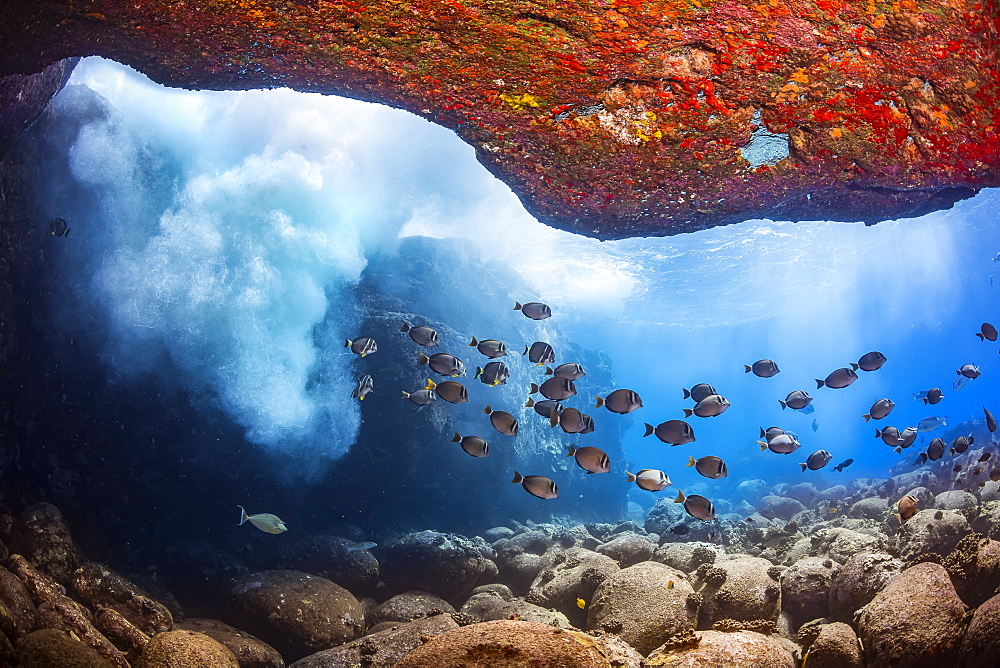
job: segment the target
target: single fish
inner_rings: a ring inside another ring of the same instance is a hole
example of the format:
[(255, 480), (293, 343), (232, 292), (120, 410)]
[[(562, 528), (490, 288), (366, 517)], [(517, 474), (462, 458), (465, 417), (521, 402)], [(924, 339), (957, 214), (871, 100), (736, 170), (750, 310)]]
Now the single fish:
[(493, 361), (486, 364), (485, 367), (477, 367), (475, 377), (485, 384), (491, 387), (506, 383), (510, 376), (510, 372), (508, 367), (505, 362), (499, 361)]
[(510, 483), (521, 483), (524, 489), (529, 493), (539, 498), (547, 500), (559, 498), (557, 484), (552, 479), (543, 476), (533, 475), (523, 476), (515, 470), (513, 479)]
[(831, 469), (840, 472), (844, 471), (849, 466), (855, 462), (852, 458), (849, 458)]
[(585, 609), (586, 607), (586, 603), (584, 599), (578, 597), (576, 600), (577, 606), (577, 607), (581, 609)]
[(707, 478), (714, 479), (720, 479), (728, 476), (728, 471), (726, 463), (720, 458), (716, 456), (704, 456), (696, 460), (693, 456), (689, 456), (689, 461), (686, 467), (694, 467), (699, 474)]
[(558, 366), (554, 369), (546, 366), (545, 373), (548, 375), (552, 375), (569, 379), (575, 381), (587, 374), (579, 363), (565, 363)]
[(693, 442), (696, 440), (693, 428), (686, 422), (682, 420), (668, 420), (654, 427), (648, 423), (644, 423), (646, 431), (643, 436), (647, 437), (654, 434), (658, 439), (667, 444), (674, 446), (682, 445)]
[(575, 457), (576, 463), (589, 474), (605, 473), (610, 471), (610, 463), (607, 454), (602, 450), (598, 448), (590, 446), (579, 448), (570, 445), (567, 457)]
[(438, 353), (434, 354), (429, 357), (423, 353), (419, 353), (418, 360), (418, 366), (428, 365), (431, 370), (443, 376), (457, 377), (466, 375), (466, 371), (464, 363), (456, 357), (447, 353)]
[(783, 401), (779, 399), (779, 403), (784, 410), (786, 407), (798, 410), (803, 409), (810, 404), (813, 398), (804, 391), (800, 390), (796, 390), (789, 393)]
[[(577, 433), (581, 434), (593, 432), (594, 428), (593, 418), (591, 416), (584, 414), (575, 408), (566, 408), (559, 417), (557, 423), (562, 428), (565, 433)], [(557, 425), (552, 424), (553, 427)]]
[(476, 347), (478, 351), (487, 357), (492, 359), (508, 355), (508, 352), (504, 343), (498, 340), (490, 339), (479, 341), (474, 336), (468, 345), (471, 347)]
[(969, 379), (969, 378), (963, 375), (958, 375), (953, 383), (953, 390), (958, 391), (965, 387)]
[(723, 397), (716, 394), (705, 397), (696, 404), (694, 409), (684, 409), (685, 417), (689, 417), (693, 415), (700, 417), (714, 417), (722, 414), (731, 404)]
[(895, 406), (894, 402), (887, 398), (883, 398), (874, 402), (869, 411), (869, 413), (862, 415), (867, 423), (871, 419), (879, 420), (884, 418), (891, 413)]
[(241, 518), (238, 526), (242, 526), (245, 522), (249, 521), (255, 527), (264, 532), (272, 534), (279, 534), (287, 531), (287, 528), (282, 520), (275, 515), (268, 513), (263, 513), (252, 515), (248, 515), (242, 506), (238, 506), (241, 510)]
[(977, 461), (977, 462), (982, 463), (988, 461), (991, 457), (991, 452), (984, 452)]
[(917, 425), (917, 431), (921, 433), (930, 432), (942, 427), (947, 426), (947, 416), (942, 417), (936, 416), (923, 418)]
[(685, 524), (680, 524), (671, 528), (670, 532), (676, 535), (687, 535), (690, 531), (690, 527)]
[(439, 340), (438, 333), (435, 329), (425, 326), (418, 326), (414, 327), (404, 320), (400, 331), (409, 334), (411, 340), (420, 345), (427, 347), (431, 347), (439, 345)]
[(358, 543), (346, 549), (346, 552), (355, 552), (366, 551), (378, 546), (377, 543), (370, 541), (366, 541), (364, 542)]
[(525, 404), (525, 407), (533, 408), (540, 416), (547, 418), (551, 418), (553, 410), (558, 417), (565, 410), (560, 402), (551, 400), (544, 400), (536, 402), (530, 396)]
[(917, 512), (918, 508), (919, 500), (915, 497), (911, 495), (906, 495), (898, 502), (897, 511), (898, 512), (892, 515), (902, 524), (913, 516)]
[(809, 470), (818, 470), (824, 468), (832, 459), (832, 454), (825, 450), (819, 450), (814, 452), (808, 457), (806, 462), (800, 464), (802, 471)]
[(942, 391), (939, 388), (935, 387), (923, 393), (922, 401), (926, 405), (935, 405), (943, 399), (944, 395)]
[(667, 588), (670, 589), (674, 589), (675, 583), (673, 580), (669, 580), (668, 583)]
[(983, 409), (984, 411), (987, 428), (991, 433), (997, 431), (997, 424), (992, 414), (989, 410), (984, 407)]
[(975, 379), (979, 377), (981, 373), (979, 368), (971, 364), (965, 364), (955, 372), (958, 374), (967, 378), (971, 379)]
[(635, 474), (626, 471), (628, 482), (634, 482), (642, 489), (653, 492), (658, 492), (665, 488), (671, 484), (669, 477), (661, 470), (649, 469), (641, 469)]
[(700, 383), (693, 386), (690, 390), (683, 389), (684, 400), (689, 398), (697, 403), (703, 399), (711, 395), (717, 394), (717, 392), (712, 385), (705, 383)]
[(939, 438), (934, 438), (928, 445), (926, 453), (929, 460), (934, 461), (938, 460), (944, 455), (947, 446), (943, 439)]
[(493, 427), (502, 434), (512, 436), (516, 436), (518, 432), (519, 426), (517, 419), (509, 413), (504, 411), (494, 411), (489, 404), (482, 412), (488, 414)]
[(839, 368), (829, 374), (825, 380), (815, 379), (817, 384), (817, 389), (821, 388), (825, 386), (834, 389), (841, 389), (850, 386), (858, 377), (855, 371), (849, 368)]
[(974, 443), (974, 437), (971, 435), (957, 437), (951, 444), (950, 448), (954, 453), (961, 454), (967, 451), (970, 446)]
[(551, 345), (545, 342), (537, 341), (530, 346), (526, 346), (522, 355), (528, 355), (529, 361), (539, 366), (542, 366), (553, 363), (555, 359), (554, 351)]
[(377, 345), (374, 339), (370, 337), (363, 336), (353, 340), (345, 339), (345, 347), (350, 348), (352, 352), (363, 357), (377, 352)]
[(674, 503), (683, 503), (685, 511), (691, 516), (704, 521), (710, 521), (716, 519), (715, 509), (711, 501), (704, 497), (699, 495), (691, 495), (686, 497), (680, 489)]
[(778, 367), (774, 361), (769, 359), (762, 359), (755, 362), (751, 365), (744, 365), (746, 374), (751, 372), (758, 377), (769, 378), (777, 375), (780, 371)]
[(861, 370), (868, 371), (874, 371), (880, 369), (887, 360), (887, 359), (881, 352), (875, 351), (867, 353), (860, 358), (857, 364), (850, 364), (855, 371), (860, 368)]
[(980, 332), (976, 333), (981, 341), (996, 341), (998, 337), (998, 331), (992, 324), (983, 322)]
[(608, 394), (606, 398), (596, 396), (596, 407), (605, 406), (609, 411), (620, 414), (627, 414), (644, 406), (641, 399), (636, 391), (625, 389), (619, 389)]
[(539, 393), (551, 400), (563, 401), (577, 394), (577, 391), (573, 382), (565, 378), (553, 376), (542, 383), (541, 386), (531, 383), (530, 390), (530, 394)]
[(462, 437), (459, 432), (455, 432), (452, 442), (459, 442), (462, 449), (471, 456), (476, 457), (488, 457), (488, 443), (480, 437), (471, 435)]
[(543, 303), (537, 302), (531, 302), (523, 304), (516, 302), (513, 310), (520, 310), (524, 316), (534, 320), (542, 320), (551, 317), (552, 314), (549, 306)]
[(437, 395), (432, 388), (426, 388), (410, 393), (403, 391), (402, 394), (402, 398), (406, 399), (419, 406), (425, 406), (437, 400)]
[(819, 427), (818, 423), (816, 419), (812, 419), (811, 427), (814, 432), (818, 431)]
[(802, 446), (794, 436), (787, 433), (783, 433), (766, 442), (758, 441), (761, 445), (760, 451), (768, 449), (777, 454), (790, 454)]
[(373, 381), (371, 375), (366, 374), (359, 379), (354, 390), (352, 392), (351, 397), (356, 399), (363, 400), (367, 394), (373, 391)]
[(461, 383), (454, 381), (443, 381), (439, 383), (435, 383), (429, 379), (427, 389), (435, 391), (438, 397), (450, 403), (456, 404), (465, 403), (469, 401), (468, 389)]
[(71, 229), (68, 226), (66, 221), (62, 218), (55, 218), (50, 222), (49, 227), (51, 234), (58, 237), (67, 237)]

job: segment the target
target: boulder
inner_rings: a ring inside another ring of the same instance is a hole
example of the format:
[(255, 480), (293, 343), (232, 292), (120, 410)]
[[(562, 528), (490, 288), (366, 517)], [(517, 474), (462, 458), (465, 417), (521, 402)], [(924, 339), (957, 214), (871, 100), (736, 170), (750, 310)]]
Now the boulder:
[(991, 501), (1000, 501), (1000, 481), (987, 480), (985, 485), (980, 489), (979, 496), (980, 502), (985, 504)]
[(714, 623), (726, 619), (741, 621), (766, 620), (776, 621), (780, 611), (781, 588), (778, 582), (781, 571), (766, 559), (747, 556), (742, 556), (718, 563), (710, 567), (701, 567), (698, 574), (699, 586), (698, 591), (703, 599), (699, 614), (698, 629), (711, 629)]
[(782, 608), (790, 613), (795, 628), (807, 621), (827, 617), (829, 604), (829, 599), (832, 580), (841, 569), (841, 566), (829, 558), (817, 557), (805, 557), (795, 562), (782, 574), (780, 579), (782, 598)]
[(919, 511), (901, 526), (897, 538), (898, 548), (904, 561), (909, 561), (922, 554), (933, 552), (942, 556), (949, 554), (963, 537), (971, 532), (971, 528), (966, 518), (961, 514), (952, 510), (927, 509)]
[(932, 563), (921, 563), (903, 571), (889, 582), (862, 611), (857, 622), (869, 665), (882, 666), (906, 666), (934, 668), (953, 664), (958, 657), (964, 630), (966, 608), (957, 595), (948, 574), (942, 566)]
[(89, 646), (64, 632), (53, 629), (41, 629), (26, 635), (18, 642), (16, 652), (19, 665), (24, 668), (53, 668), (57, 667), (92, 668), (113, 668), (116, 664), (109, 661)]
[(397, 664), (397, 668), (438, 668), (442, 666), (477, 665), (517, 666), (521, 665), (556, 666), (572, 666), (576, 668), (610, 668), (611, 663), (591, 636), (586, 634), (523, 621), (503, 620), (470, 625), (444, 633), (415, 648)]
[(993, 594), (1000, 590), (1000, 542), (988, 539), (980, 534), (971, 534), (961, 539), (953, 550), (942, 562), (951, 577), (959, 596), (965, 604), (972, 608), (976, 608), (987, 600)]
[(951, 510), (957, 511), (968, 517), (977, 507), (979, 503), (978, 499), (972, 494), (964, 490), (950, 490), (941, 493), (936, 496), (934, 502), (934, 508), (938, 509)]
[(770, 493), (771, 487), (766, 481), (759, 479), (742, 480), (737, 486), (737, 492), (735, 496), (741, 496), (751, 504), (755, 504), (762, 498)]
[(139, 663), (139, 668), (178, 668), (182, 666), (210, 666), (214, 668), (239, 668), (239, 663), (231, 651), (224, 645), (204, 634), (187, 630), (177, 630), (160, 633), (153, 637), (143, 650)]
[(665, 565), (654, 562), (644, 562), (626, 568), (608, 577), (597, 589), (588, 606), (587, 631), (599, 630), (617, 635), (645, 656), (677, 633), (693, 631), (698, 618), (698, 598), (684, 573)]
[(499, 620), (514, 618), (564, 628), (573, 627), (563, 613), (530, 603), (521, 598), (511, 598), (505, 599), (493, 592), (480, 592), (471, 596), (462, 607), (460, 612), (477, 622)]
[(364, 626), (363, 610), (357, 599), (344, 588), (324, 578), (295, 571), (276, 570), (252, 573), (237, 579), (230, 586), (230, 597), (237, 625), (262, 639), (279, 651), (286, 660), (294, 660), (323, 649), (348, 642), (361, 634)]
[(819, 495), (819, 491), (814, 484), (806, 482), (793, 485), (783, 492), (783, 496), (796, 500), (808, 508), (812, 505)]
[(597, 547), (596, 552), (606, 555), (617, 561), (620, 567), (625, 568), (649, 559), (656, 547), (648, 538), (632, 533), (624, 533)]
[(382, 578), (389, 590), (394, 593), (416, 589), (431, 592), (447, 600), (462, 601), (479, 582), (480, 578), (487, 569), (487, 559), (481, 554), (480, 547), (464, 536), (433, 531), (422, 531), (404, 535), (396, 539), (384, 548), (381, 568)]
[(886, 553), (875, 552), (856, 554), (846, 561), (840, 571), (834, 574), (830, 587), (829, 598), (829, 618), (845, 622), (853, 622), (855, 612), (870, 602), (903, 568), (903, 561)]
[(125, 657), (112, 642), (97, 630), (92, 623), (93, 615), (80, 604), (66, 596), (55, 596), (42, 602), (37, 609), (37, 617), (38, 628), (46, 628), (59, 630), (79, 639), (94, 649), (111, 663), (127, 668), (128, 662)]
[(0, 630), (10, 639), (15, 641), (34, 630), (36, 622), (36, 607), (30, 594), (19, 578), (10, 571), (0, 566)]
[(977, 608), (972, 618), (964, 637), (960, 652), (961, 665), (965, 668), (994, 668), (1000, 664), (1000, 594), (989, 599)]
[(647, 532), (655, 533), (661, 535), (661, 540), (671, 536), (670, 529), (687, 518), (681, 504), (674, 503), (672, 498), (660, 498), (650, 509), (645, 518), (644, 527)]
[(51, 577), (62, 584), (67, 584), (80, 561), (78, 553), (61, 513), (55, 506), (47, 503), (38, 503), (27, 508), (21, 517), (20, 530), (15, 533), (11, 551), (22, 556), (35, 568)]
[(794, 499), (782, 496), (768, 495), (760, 500), (757, 505), (758, 511), (761, 515), (769, 519), (775, 519), (790, 520), (797, 514), (806, 510), (805, 506), (800, 502)]
[(700, 642), (693, 646), (670, 642), (653, 651), (644, 662), (644, 666), (667, 666), (675, 668), (699, 668), (713, 666), (738, 666), (742, 668), (796, 668), (795, 645), (785, 639), (775, 636), (768, 636), (752, 631), (725, 632), (708, 630), (695, 633)]
[(523, 593), (527, 591), (547, 561), (545, 556), (528, 552), (518, 552), (498, 557), (497, 565), (503, 582), (516, 592)]
[(394, 666), (415, 648), (430, 639), (460, 627), (449, 614), (438, 614), (405, 623), (398, 623), (378, 632), (369, 634), (343, 645), (316, 653), (296, 661), (290, 668), (331, 668), (337, 666)]
[(882, 497), (867, 497), (859, 500), (852, 504), (848, 512), (848, 517), (859, 519), (866, 519), (878, 521), (884, 520), (888, 514), (888, 500)]
[(864, 668), (865, 664), (858, 637), (850, 625), (841, 622), (827, 623), (820, 627), (819, 633), (808, 649), (808, 665), (812, 668)]
[(408, 622), (420, 617), (425, 617), (434, 612), (441, 612), (452, 613), (456, 612), (455, 608), (445, 600), (431, 593), (416, 590), (399, 594), (390, 598), (376, 607), (366, 618), (366, 625), (373, 626), (382, 622)]
[(712, 564), (725, 553), (721, 548), (713, 543), (691, 542), (689, 543), (666, 543), (656, 548), (650, 559), (681, 571), (689, 575), (693, 575), (696, 569), (703, 564)]
[(151, 637), (138, 628), (116, 610), (102, 606), (98, 606), (94, 614), (93, 626), (119, 650), (123, 652), (130, 663), (135, 663)]
[(70, 585), (75, 595), (93, 609), (101, 606), (115, 610), (134, 626), (147, 635), (151, 636), (162, 631), (171, 630), (173, 623), (172, 615), (166, 607), (148, 596), (138, 587), (115, 572), (106, 565), (94, 562), (88, 562), (77, 569), (72, 575)]
[(548, 608), (553, 608), (564, 614), (576, 626), (582, 628), (586, 621), (586, 612), (579, 607), (577, 599), (582, 599), (586, 602), (590, 602), (596, 589), (609, 577), (620, 570), (618, 564), (610, 557), (581, 548), (571, 548), (564, 551), (554, 551), (549, 554), (545, 567), (541, 570), (532, 584), (526, 597), (526, 601)]
[(175, 630), (185, 630), (198, 632), (212, 638), (229, 649), (236, 658), (241, 668), (282, 668), (285, 664), (280, 654), (271, 646), (252, 635), (215, 619), (197, 618), (189, 618), (175, 625)]
[(282, 550), (281, 565), (286, 568), (321, 576), (338, 584), (348, 590), (358, 598), (373, 594), (380, 578), (380, 569), (378, 560), (367, 550), (347, 551), (355, 545), (355, 541), (340, 537), (325, 535), (310, 535), (292, 543)]
[(833, 527), (819, 530), (812, 536), (813, 552), (815, 556), (826, 556), (842, 564), (854, 555), (866, 552), (880, 552), (885, 550), (888, 546), (885, 538), (838, 527)]

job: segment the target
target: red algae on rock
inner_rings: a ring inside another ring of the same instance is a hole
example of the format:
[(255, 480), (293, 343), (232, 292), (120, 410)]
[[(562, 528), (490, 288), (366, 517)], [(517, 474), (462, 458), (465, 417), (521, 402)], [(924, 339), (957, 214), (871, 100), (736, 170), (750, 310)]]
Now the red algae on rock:
[(1000, 79), (996, 0), (590, 0), (569, 5), (552, 0), (497, 2), (490, 0), (345, 0), (334, 2), (248, 0), (220, 3), (213, 0), (73, 3), (25, 0), (6, 9), (0, 35), (10, 47), (0, 55), (0, 75), (35, 72), (64, 57), (97, 54), (128, 64), (169, 85), (215, 89), (284, 86), (381, 102), (408, 110), (452, 129), (475, 148), (481, 163), (511, 186), (531, 212), (550, 225), (601, 238), (674, 234), (761, 217), (877, 221), (943, 209), (983, 187), (1000, 185)]

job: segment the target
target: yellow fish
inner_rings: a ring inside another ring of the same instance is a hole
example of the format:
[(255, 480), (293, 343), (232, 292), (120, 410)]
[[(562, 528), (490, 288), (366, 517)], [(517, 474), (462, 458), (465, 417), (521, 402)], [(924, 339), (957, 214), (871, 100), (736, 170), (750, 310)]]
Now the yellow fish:
[(668, 584), (667, 588), (669, 589), (673, 589), (675, 584), (675, 582), (671, 580), (667, 582), (669, 583)]
[(834, 514), (838, 512), (838, 509), (836, 508), (829, 508), (828, 511), (829, 514)]
[(585, 600), (581, 598), (577, 598), (576, 601), (577, 606), (581, 609), (585, 609), (586, 608), (586, 604)]

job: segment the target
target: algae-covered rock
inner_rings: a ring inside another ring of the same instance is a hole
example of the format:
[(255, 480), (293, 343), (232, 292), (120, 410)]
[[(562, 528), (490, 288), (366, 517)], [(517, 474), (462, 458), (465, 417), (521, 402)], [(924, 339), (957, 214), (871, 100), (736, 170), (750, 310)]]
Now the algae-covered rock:
[(53, 505), (46, 503), (38, 503), (26, 509), (20, 520), (20, 530), (16, 533), (10, 551), (21, 555), (35, 568), (64, 585), (68, 583), (80, 560), (68, 528), (60, 511)]
[(336, 666), (394, 666), (411, 651), (429, 639), (460, 627), (449, 614), (441, 614), (415, 620), (407, 623), (399, 623), (385, 630), (369, 634), (343, 645), (316, 653), (301, 659), (292, 664), (292, 668), (330, 668)]
[(968, 627), (963, 640), (960, 652), (961, 665), (965, 668), (994, 668), (1000, 664), (1000, 594), (989, 599), (977, 608)]
[(426, 616), (433, 611), (452, 613), (456, 612), (455, 608), (445, 600), (431, 593), (422, 591), (409, 591), (394, 596), (377, 606), (366, 619), (366, 623), (370, 626), (386, 621), (401, 622), (408, 622), (420, 617)]
[(728, 619), (741, 621), (762, 620), (776, 621), (780, 611), (781, 590), (778, 580), (780, 574), (769, 560), (755, 557), (743, 556), (725, 561), (718, 562), (699, 577), (699, 593), (703, 598), (699, 616), (698, 629), (710, 629), (716, 621)]
[(903, 568), (902, 560), (882, 552), (858, 553), (846, 561), (840, 571), (832, 577), (829, 594), (829, 617), (837, 621), (852, 622), (856, 611), (871, 601)]
[(666, 543), (656, 548), (650, 559), (679, 570), (691, 576), (700, 565), (714, 563), (720, 556), (724, 554), (724, 550), (715, 544), (699, 542), (687, 542), (685, 543)]
[(752, 631), (723, 632), (707, 630), (697, 632), (698, 643), (694, 646), (684, 646), (677, 648), (669, 644), (653, 651), (643, 663), (647, 666), (668, 666), (674, 668), (706, 668), (710, 666), (738, 666), (742, 668), (796, 668), (795, 646), (787, 640), (774, 636), (768, 636)]
[(142, 632), (151, 636), (159, 632), (169, 630), (174, 623), (171, 614), (166, 607), (148, 596), (137, 586), (115, 572), (106, 565), (94, 562), (89, 562), (79, 567), (72, 575), (70, 585), (75, 595), (94, 609), (101, 606), (115, 610)]
[(179, 668), (185, 666), (203, 666), (215, 668), (239, 668), (239, 663), (231, 651), (223, 645), (205, 634), (187, 630), (176, 630), (157, 634), (152, 638), (143, 651), (138, 664), (139, 668)]
[(809, 620), (827, 617), (830, 591), (832, 580), (841, 569), (841, 566), (829, 558), (817, 557), (806, 557), (796, 562), (781, 574), (782, 608), (789, 612), (796, 627)]
[(839, 527), (833, 527), (819, 530), (812, 537), (814, 556), (826, 556), (841, 564), (845, 563), (848, 559), (857, 554), (867, 552), (882, 552), (888, 547), (886, 538)]
[(522, 598), (511, 598), (505, 599), (491, 592), (481, 592), (471, 596), (463, 605), (460, 612), (477, 622), (499, 620), (515, 618), (527, 621), (565, 628), (573, 627), (563, 613), (528, 602)]
[(631, 533), (626, 533), (617, 536), (596, 548), (597, 552), (608, 556), (615, 560), (623, 568), (648, 560), (657, 546), (646, 537)]
[(354, 541), (339, 537), (326, 535), (310, 535), (294, 542), (283, 549), (281, 562), (283, 567), (324, 577), (340, 585), (359, 598), (373, 594), (380, 577), (380, 564), (369, 550), (347, 550), (355, 545)]
[(851, 626), (841, 622), (836, 622), (829, 624), (824, 624), (820, 627), (818, 635), (809, 647), (808, 664), (811, 668), (864, 668), (865, 664), (858, 638)]
[(175, 625), (175, 630), (186, 630), (201, 633), (212, 638), (229, 649), (237, 659), (241, 668), (282, 668), (285, 664), (280, 654), (271, 646), (250, 634), (215, 619), (197, 618), (189, 618)]
[(36, 607), (29, 592), (19, 578), (7, 569), (0, 567), (0, 629), (9, 638), (15, 641), (34, 630), (36, 622)]
[(464, 598), (479, 582), (480, 578), (487, 569), (486, 559), (482, 554), (480, 546), (463, 536), (433, 531), (423, 531), (404, 535), (384, 547), (381, 568), (382, 578), (392, 593), (416, 589), (431, 592), (447, 600)]
[(54, 668), (58, 667), (91, 668), (112, 668), (118, 664), (109, 661), (91, 647), (62, 631), (51, 629), (40, 629), (26, 635), (17, 644), (16, 652), (19, 663), (23, 668)]
[(55, 596), (42, 602), (37, 608), (38, 620), (38, 628), (46, 628), (59, 630), (81, 640), (95, 650), (110, 662), (119, 666), (128, 667), (128, 662), (125, 656), (116, 648), (114, 644), (94, 627), (92, 614), (80, 604), (66, 596)]
[(927, 509), (919, 511), (900, 527), (897, 539), (900, 552), (905, 562), (923, 554), (932, 552), (942, 556), (949, 554), (961, 539), (972, 531), (966, 517), (954, 510)]
[(541, 606), (554, 608), (565, 615), (574, 625), (582, 628), (586, 622), (586, 612), (579, 607), (577, 599), (591, 600), (595, 591), (607, 578), (620, 570), (618, 564), (610, 557), (581, 548), (571, 548), (564, 551), (554, 551), (549, 554), (546, 565), (536, 577), (529, 590), (526, 600)]

